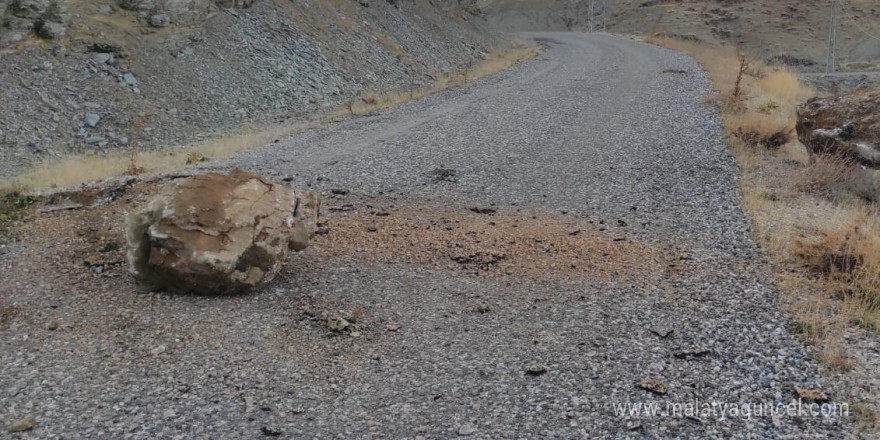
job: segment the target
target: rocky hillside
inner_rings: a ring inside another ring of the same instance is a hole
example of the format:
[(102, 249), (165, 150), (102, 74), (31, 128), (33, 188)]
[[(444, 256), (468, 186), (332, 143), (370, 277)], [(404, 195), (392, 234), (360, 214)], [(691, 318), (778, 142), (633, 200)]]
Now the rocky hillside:
[(296, 118), (327, 110), (368, 93), (384, 93), (430, 82), (434, 76), (466, 67), (505, 41), (490, 29), (471, 3), (421, 0), (0, 0), (0, 121), (0, 177), (10, 178), (40, 160), (75, 153), (100, 153), (114, 149), (136, 147), (142, 149), (171, 147), (248, 125)]
[[(608, 7), (606, 21), (608, 32), (648, 35), (663, 33), (711, 42), (736, 43), (754, 57), (786, 62), (807, 70), (819, 70), (824, 66), (829, 22), (830, 2), (826, 0), (760, 0), (604, 0)], [(507, 30), (543, 30), (588, 29), (590, 0), (479, 0), (478, 4), (494, 24)], [(839, 50), (843, 67), (855, 70), (870, 69), (880, 58), (880, 3), (875, 0), (842, 0), (841, 5), (841, 18), (839, 32)], [(596, 0), (594, 8), (596, 29), (601, 22), (602, 1)]]

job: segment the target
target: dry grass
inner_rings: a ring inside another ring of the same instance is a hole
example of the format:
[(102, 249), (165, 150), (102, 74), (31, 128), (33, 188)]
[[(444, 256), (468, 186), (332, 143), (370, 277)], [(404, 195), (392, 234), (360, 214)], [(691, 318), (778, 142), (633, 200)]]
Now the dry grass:
[(880, 310), (880, 217), (875, 208), (870, 210), (854, 211), (850, 222), (844, 227), (827, 227), (819, 230), (817, 236), (800, 238), (793, 243), (795, 254), (816, 273), (823, 275), (834, 293), (846, 303), (846, 311), (854, 312), (853, 319), (863, 320), (871, 317)]
[(451, 73), (442, 73), (438, 72), (432, 75), (435, 81), (428, 86), (378, 95), (374, 93), (368, 92), (353, 100), (346, 103), (339, 109), (328, 116), (326, 120), (337, 121), (347, 116), (356, 115), (362, 115), (410, 101), (419, 99), (447, 88), (473, 81), (507, 69), (523, 61), (535, 57), (540, 51), (540, 46), (518, 44), (506, 49), (493, 51), (481, 62), (467, 67), (457, 72)]
[(806, 193), (827, 197), (831, 191), (841, 188), (851, 187), (851, 182), (858, 166), (850, 160), (839, 156), (825, 155), (814, 155), (811, 159), (811, 165), (802, 169), (794, 183), (795, 187), (799, 190)]
[(115, 176), (139, 174), (161, 174), (181, 169), (189, 165), (211, 159), (222, 159), (244, 150), (268, 144), (275, 140), (310, 126), (312, 124), (300, 124), (291, 126), (279, 126), (258, 129), (246, 128), (234, 134), (184, 146), (153, 151), (140, 152), (136, 148), (102, 155), (75, 155), (60, 160), (46, 161), (36, 166), (29, 172), (11, 181), (0, 183), (0, 193), (16, 191), (30, 191), (51, 188), (61, 188), (86, 182), (95, 181)]

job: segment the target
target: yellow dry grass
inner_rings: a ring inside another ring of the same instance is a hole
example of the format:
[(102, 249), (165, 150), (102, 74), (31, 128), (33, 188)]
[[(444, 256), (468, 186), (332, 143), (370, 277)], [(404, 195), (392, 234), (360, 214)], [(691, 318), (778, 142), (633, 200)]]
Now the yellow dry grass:
[(290, 126), (263, 127), (259, 129), (245, 128), (234, 134), (174, 148), (150, 151), (138, 151), (136, 148), (102, 155), (74, 155), (59, 160), (43, 162), (28, 172), (11, 181), (0, 183), (0, 193), (16, 191), (31, 191), (52, 188), (61, 188), (87, 182), (101, 180), (111, 177), (132, 174), (144, 174), (153, 175), (166, 173), (181, 169), (193, 163), (225, 158), (244, 150), (268, 144), (274, 140), (289, 135), (312, 125), (306, 123)]

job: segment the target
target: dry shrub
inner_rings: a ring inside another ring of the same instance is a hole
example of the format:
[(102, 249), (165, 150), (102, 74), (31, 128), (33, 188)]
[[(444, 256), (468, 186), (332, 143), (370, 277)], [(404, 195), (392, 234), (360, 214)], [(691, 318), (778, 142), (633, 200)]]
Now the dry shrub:
[(785, 70), (779, 69), (761, 79), (758, 84), (761, 90), (767, 95), (782, 101), (791, 101), (812, 93), (811, 89), (803, 85), (795, 74)]
[(760, 147), (768, 149), (776, 149), (789, 142), (793, 139), (794, 132), (793, 125), (790, 121), (752, 112), (742, 112), (744, 113), (725, 114), (726, 127), (731, 135), (741, 140), (750, 147)]
[(804, 192), (821, 195), (827, 195), (828, 191), (837, 187), (845, 183), (850, 182), (857, 168), (851, 159), (835, 155), (815, 155), (811, 157), (811, 165), (803, 168), (794, 183), (796, 189)]
[(840, 297), (851, 304), (854, 299), (861, 309), (868, 311), (880, 311), (880, 222), (876, 213), (859, 210), (853, 216), (852, 221), (840, 228), (828, 227), (818, 231), (815, 237), (796, 239), (793, 245), (795, 253), (808, 267), (828, 280), (829, 284)]
[(835, 371), (844, 372), (848, 372), (852, 370), (854, 365), (853, 360), (842, 345), (839, 343), (830, 344), (826, 343), (825, 345), (821, 346), (819, 354), (820, 362)]

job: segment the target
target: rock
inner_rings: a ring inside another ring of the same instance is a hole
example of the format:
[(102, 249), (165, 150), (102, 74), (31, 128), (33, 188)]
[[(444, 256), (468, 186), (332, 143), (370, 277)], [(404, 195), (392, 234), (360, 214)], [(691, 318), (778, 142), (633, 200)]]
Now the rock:
[(361, 330), (360, 326), (353, 323), (347, 319), (338, 315), (333, 317), (329, 317), (327, 321), (327, 326), (329, 330), (338, 333), (348, 333), (353, 336), (357, 336)]
[(59, 324), (58, 321), (54, 320), (52, 320), (48, 323), (47, 328), (47, 330), (52, 331), (54, 331), (58, 329), (59, 328)]
[(473, 434), (477, 432), (477, 430), (473, 425), (469, 424), (464, 424), (459, 428), (458, 433), (459, 435), (464, 436), (468, 436)]
[(137, 86), (138, 82), (137, 78), (131, 73), (125, 73), (123, 76), (123, 82), (128, 85), (133, 86)]
[(860, 166), (855, 178), (855, 189), (858, 194), (868, 200), (874, 202), (880, 202), (880, 170), (876, 169), (872, 169), (864, 166)]
[(50, 3), (48, 0), (18, 0), (10, 3), (8, 7), (8, 11), (12, 16), (21, 18), (32, 19), (38, 19), (46, 12), (49, 7)]
[(662, 339), (666, 338), (673, 333), (673, 329), (671, 327), (663, 326), (655, 326), (650, 328), (650, 331), (657, 336)]
[(67, 29), (65, 25), (60, 23), (38, 20), (34, 26), (34, 30), (39, 37), (46, 39), (55, 39), (65, 34)]
[(40, 18), (41, 20), (51, 22), (62, 24), (67, 23), (69, 16), (69, 11), (66, 2), (62, 0), (55, 0), (49, 2), (46, 10)]
[(101, 118), (98, 114), (92, 113), (86, 113), (85, 118), (85, 122), (88, 126), (93, 128), (96, 127), (99, 122), (100, 122)]
[(252, 6), (255, 0), (215, 0), (216, 6), (223, 8), (240, 9), (244, 9), (248, 8)]
[(16, 421), (11, 424), (8, 428), (8, 432), (22, 432), (30, 430), (36, 426), (36, 420), (34, 416), (29, 416), (22, 419)]
[(880, 89), (857, 91), (847, 95), (827, 98), (816, 97), (797, 107), (797, 122), (796, 129), (800, 140), (812, 154), (828, 154), (873, 167), (880, 167)]
[(543, 375), (547, 373), (547, 367), (542, 365), (534, 365), (527, 368), (525, 372), (525, 375), (535, 377)]
[(319, 201), (316, 192), (294, 190), (275, 184), (256, 174), (236, 170), (228, 175), (210, 173), (177, 180), (167, 185), (141, 210), (127, 215), (125, 225), (130, 271), (143, 286), (204, 295), (219, 295), (245, 292), (274, 278), (292, 251), (306, 248), (316, 229)]
[(149, 22), (150, 26), (158, 28), (162, 28), (168, 26), (170, 23), (170, 17), (166, 14), (155, 14), (150, 17)]
[(112, 64), (114, 58), (114, 54), (110, 53), (93, 53), (92, 58), (96, 63), (101, 64)]
[(261, 432), (266, 436), (275, 437), (275, 436), (279, 436), (283, 434), (283, 431), (278, 428), (270, 426), (264, 426), (261, 428)]

